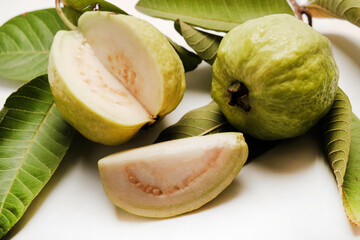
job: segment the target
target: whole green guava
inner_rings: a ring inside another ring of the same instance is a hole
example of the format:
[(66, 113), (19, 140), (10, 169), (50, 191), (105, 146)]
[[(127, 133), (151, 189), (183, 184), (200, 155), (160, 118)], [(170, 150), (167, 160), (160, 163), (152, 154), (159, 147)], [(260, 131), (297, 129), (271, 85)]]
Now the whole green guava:
[(337, 88), (339, 73), (338, 68), (334, 59), (330, 41), (308, 25), (292, 16), (284, 14), (276, 14), (248, 21), (227, 33), (220, 44), (213, 67), (211, 96), (218, 104), (229, 122), (237, 129), (260, 139), (271, 140), (295, 137), (303, 134), (311, 128), (321, 118), (327, 113), (333, 102)]

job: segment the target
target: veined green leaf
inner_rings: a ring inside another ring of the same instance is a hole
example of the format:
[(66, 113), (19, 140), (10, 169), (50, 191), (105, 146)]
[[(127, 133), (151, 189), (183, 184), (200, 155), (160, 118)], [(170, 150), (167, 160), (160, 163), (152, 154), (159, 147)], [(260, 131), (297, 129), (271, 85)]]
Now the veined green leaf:
[(65, 6), (69, 7), (81, 13), (83, 13), (87, 11), (93, 11), (98, 6), (98, 10), (105, 11), (113, 12), (121, 14), (127, 14), (127, 13), (118, 7), (106, 1), (102, 0), (62, 0)]
[(225, 1), (221, 0), (187, 0), (183, 1), (165, 0), (151, 1), (153, 0), (140, 0), (136, 6), (137, 10), (149, 15), (156, 17), (174, 20), (180, 19), (189, 24), (209, 29), (221, 31), (228, 31), (238, 25), (250, 19), (256, 18), (270, 14), (281, 13), (293, 14), (293, 12), (286, 0), (229, 0)]
[(77, 26), (78, 22), (78, 20), (80, 17), (82, 13), (70, 7), (64, 6), (62, 9), (65, 15), (70, 22), (76, 26)]
[(343, 183), (350, 149), (351, 137), (351, 118), (352, 113), (350, 101), (344, 92), (339, 88), (336, 94), (334, 102), (332, 107), (327, 115), (323, 119), (321, 123), (323, 135), (322, 134), (324, 149), (332, 169), (335, 175), (338, 186), (340, 189)]
[(6, 234), (9, 230), (21, 217), (30, 204), (47, 182), (55, 171), (66, 152), (70, 144), (74, 131), (63, 119), (55, 107), (51, 91), (46, 76), (41, 76), (31, 81), (20, 88), (8, 98), (1, 112), (0, 135), (0, 238)]
[[(218, 106), (215, 102), (211, 102), (211, 103), (202, 107), (190, 111), (183, 116), (178, 122), (162, 131), (155, 142), (159, 142), (166, 141), (183, 138), (197, 136), (202, 136), (210, 134), (225, 132), (233, 132), (237, 130), (232, 127), (228, 122)], [(276, 142), (264, 141), (259, 140), (251, 137), (247, 135), (244, 135), (249, 148), (249, 155), (248, 159), (252, 159), (268, 150), (272, 147), (275, 146)]]
[(157, 142), (165, 141), (188, 137), (197, 136), (201, 136), (214, 133), (224, 132), (235, 131), (232, 127), (227, 121), (225, 117), (218, 106), (215, 102), (211, 102), (211, 103), (207, 105), (193, 110), (187, 113), (175, 124), (163, 130), (156, 141)]
[(27, 81), (39, 76), (47, 73), (48, 60), (48, 56), (53, 39), (54, 36), (57, 31), (66, 28), (57, 13), (55, 9), (46, 9), (27, 13), (16, 17), (10, 20), (0, 27), (0, 76), (10, 79), (22, 80)]
[(173, 47), (179, 56), (183, 64), (184, 68), (186, 72), (194, 70), (201, 62), (202, 61), (200, 57), (184, 48), (173, 41), (169, 38), (168, 39), (170, 43)]
[(349, 220), (359, 227), (360, 225), (360, 148), (360, 120), (352, 113), (350, 101), (344, 92), (339, 88), (333, 105), (331, 109), (321, 122), (321, 126), (323, 127), (323, 141), (325, 148), (324, 148), (336, 178), (339, 189), (342, 194), (342, 198), (345, 211)]
[(352, 131), (350, 152), (343, 184), (342, 191), (342, 197), (345, 210), (348, 217), (350, 221), (354, 223), (355, 225), (360, 226), (360, 147), (360, 120), (352, 113)]
[(218, 49), (220, 43), (223, 37), (217, 35), (198, 30), (178, 19), (177, 19), (174, 24), (176, 30), (182, 35), (189, 46), (195, 50), (195, 51), (200, 57), (202, 59), (211, 65), (214, 61), (216, 57), (216, 53)]
[(347, 20), (355, 25), (360, 26), (360, 1), (356, 0), (315, 0), (308, 6), (307, 6), (311, 13), (315, 17), (333, 17), (342, 18)]

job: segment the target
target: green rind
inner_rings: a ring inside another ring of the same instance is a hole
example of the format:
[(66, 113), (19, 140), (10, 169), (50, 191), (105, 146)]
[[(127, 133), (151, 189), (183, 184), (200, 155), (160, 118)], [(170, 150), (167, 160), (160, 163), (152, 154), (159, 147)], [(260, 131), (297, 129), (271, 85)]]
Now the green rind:
[(91, 27), (89, 24), (85, 25), (89, 20), (96, 17), (100, 21), (110, 19), (120, 25), (126, 25), (128, 29), (137, 35), (139, 40), (146, 46), (152, 46), (147, 48), (153, 58), (158, 65), (162, 77), (163, 85), (163, 93), (164, 93), (162, 106), (158, 112), (157, 115), (161, 117), (167, 114), (175, 109), (182, 99), (186, 87), (185, 78), (185, 71), (180, 58), (165, 36), (157, 29), (152, 25), (144, 20), (132, 16), (122, 15), (116, 15), (106, 12), (87, 12), (83, 14), (79, 20), (79, 30), (83, 32), (88, 28)]
[(248, 20), (272, 14), (281, 13), (293, 14), (293, 12), (286, 0), (259, 0), (255, 1), (243, 0), (230, 0), (226, 1), (218, 0), (202, 0), (192, 1), (188, 0), (184, 1), (162, 0), (157, 1), (145, 0), (141, 0), (136, 4), (136, 9), (151, 16), (173, 20), (180, 19), (189, 24), (209, 29), (221, 31), (228, 31), (240, 24), (241, 24)]
[[(248, 21), (229, 32), (221, 42), (213, 68), (211, 96), (218, 104), (230, 123), (240, 131), (247, 133), (257, 138), (265, 140), (272, 140), (295, 137), (303, 134), (325, 115), (331, 107), (336, 92), (339, 73), (335, 60), (332, 54), (330, 41), (306, 24), (289, 15), (283, 14), (277, 14)], [(246, 111), (238, 105), (230, 106), (231, 94), (226, 90), (236, 81), (243, 83), (249, 91), (248, 100), (250, 111)]]
[(0, 195), (0, 238), (3, 237), (22, 216), (32, 201), (48, 181), (58, 166), (66, 152), (71, 142), (74, 131), (61, 117), (54, 104), (46, 75), (35, 79), (20, 88), (8, 98), (1, 112), (0, 133), (0, 184), (1, 188)]
[(336, 178), (337, 183), (340, 189), (343, 184), (349, 154), (350, 150), (351, 137), (352, 111), (351, 105), (349, 100), (345, 93), (339, 88), (337, 91), (332, 107), (325, 117), (321, 120), (320, 125), (322, 129), (322, 141), (327, 158), (334, 173)]
[(342, 198), (345, 210), (346, 213), (350, 221), (359, 227), (360, 225), (360, 171), (360, 148), (359, 150), (360, 142), (360, 120), (354, 114), (350, 114), (352, 117), (352, 128), (351, 143), (349, 157), (342, 187)]
[(198, 30), (178, 19), (177, 19), (174, 24), (177, 31), (182, 35), (189, 46), (195, 50), (199, 57), (211, 65), (212, 65), (215, 60), (217, 51), (220, 43), (223, 37), (217, 35)]
[(48, 61), (48, 57), (53, 38), (58, 30), (66, 29), (66, 27), (58, 15), (55, 9), (45, 9), (22, 14), (13, 18), (0, 27), (0, 76), (10, 79), (27, 81), (47, 73)]

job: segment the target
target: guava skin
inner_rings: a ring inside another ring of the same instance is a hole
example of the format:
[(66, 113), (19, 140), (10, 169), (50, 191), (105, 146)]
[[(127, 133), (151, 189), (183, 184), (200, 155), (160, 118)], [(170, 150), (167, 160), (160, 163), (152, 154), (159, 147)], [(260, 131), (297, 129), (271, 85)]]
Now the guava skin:
[[(265, 140), (272, 140), (295, 137), (304, 134), (321, 118), (328, 112), (333, 102), (336, 93), (339, 75), (339, 71), (333, 56), (330, 41), (305, 23), (292, 16), (284, 14), (277, 14), (251, 20), (229, 31), (220, 44), (213, 67), (211, 96), (219, 106), (230, 123), (237, 129), (254, 137)], [(236, 88), (241, 85), (243, 90), (236, 93)]]
[[(77, 30), (69, 31), (59, 31), (55, 36), (49, 56), (48, 77), (56, 106), (63, 118), (81, 134), (89, 140), (106, 145), (117, 145), (127, 142), (136, 135), (143, 126), (151, 125), (175, 109), (183, 98), (186, 85), (185, 78), (185, 72), (181, 60), (164, 35), (147, 21), (130, 16), (101, 11), (86, 12), (79, 18)], [(106, 59), (113, 59), (112, 66), (106, 65)], [(112, 95), (124, 96), (121, 101)], [(113, 83), (124, 85), (127, 91)], [(101, 53), (105, 53), (106, 58), (101, 58)], [(130, 38), (132, 44), (127, 44)], [(113, 77), (117, 81), (110, 81)], [(122, 116), (136, 116), (134, 118)], [(142, 98), (146, 92), (146, 98)]]
[(100, 176), (105, 193), (114, 204), (130, 213), (141, 216), (155, 218), (167, 218), (195, 210), (199, 208), (219, 195), (237, 176), (248, 157), (248, 146), (242, 133), (236, 132), (226, 132), (185, 138), (158, 143), (113, 154), (99, 160), (98, 165)]

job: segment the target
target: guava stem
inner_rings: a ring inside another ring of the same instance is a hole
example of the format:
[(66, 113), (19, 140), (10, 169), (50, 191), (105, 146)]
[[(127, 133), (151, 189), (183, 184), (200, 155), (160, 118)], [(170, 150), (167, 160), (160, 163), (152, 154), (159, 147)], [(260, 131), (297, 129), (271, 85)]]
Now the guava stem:
[(307, 7), (301, 6), (300, 7), (296, 1), (297, 0), (289, 0), (293, 6), (295, 15), (298, 19), (303, 20), (303, 19), (302, 15), (306, 15), (306, 16), (308, 20), (308, 23), (311, 27), (312, 25), (312, 16), (310, 12)]
[(55, 3), (56, 9), (60, 17), (66, 26), (71, 30), (76, 30), (77, 28), (77, 26), (76, 26), (67, 18), (60, 5), (61, 4), (61, 0), (55, 0)]

